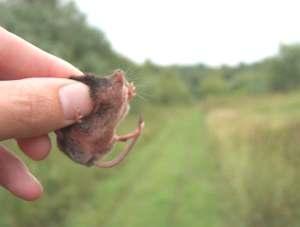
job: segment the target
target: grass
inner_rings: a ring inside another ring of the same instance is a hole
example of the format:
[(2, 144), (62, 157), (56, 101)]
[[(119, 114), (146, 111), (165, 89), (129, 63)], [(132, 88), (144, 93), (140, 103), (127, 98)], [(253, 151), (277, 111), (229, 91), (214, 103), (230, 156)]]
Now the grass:
[[(91, 226), (97, 225), (102, 226), (182, 226), (182, 224), (195, 223), (205, 226), (212, 225), (215, 221), (217, 217), (213, 217), (215, 201), (213, 197), (207, 197), (210, 193), (207, 189), (210, 181), (201, 179), (201, 168), (200, 163), (205, 161), (204, 157), (200, 157), (205, 153), (199, 153), (200, 135), (201, 115), (194, 109), (190, 111), (179, 111), (175, 110), (165, 113), (165, 119), (161, 122), (159, 131), (156, 131), (153, 140), (144, 145), (139, 143), (138, 151), (130, 157), (129, 163), (127, 163), (114, 175), (100, 182), (95, 193), (97, 194), (93, 203), (84, 213), (91, 214), (92, 221)], [(71, 220), (70, 226), (81, 226), (86, 223), (87, 216), (77, 216), (77, 218)], [(206, 205), (213, 207), (209, 210), (205, 209)], [(186, 121), (181, 121), (182, 118), (189, 119)], [(184, 215), (189, 212), (188, 216)]]
[[(212, 181), (214, 166), (210, 154), (206, 152), (207, 141), (205, 138), (204, 117), (196, 107), (185, 108), (181, 107), (167, 109), (158, 107), (154, 110), (145, 110), (146, 129), (142, 140), (138, 144), (131, 155), (118, 167), (110, 170), (90, 169), (76, 165), (54, 149), (50, 158), (46, 161), (38, 165), (29, 163), (34, 172), (42, 181), (45, 186), (45, 195), (41, 200), (33, 204), (25, 203), (7, 196), (3, 192), (0, 197), (4, 202), (10, 204), (6, 209), (2, 209), (1, 213), (5, 218), (7, 225), (4, 224), (0, 226), (55, 226), (59, 225), (76, 227), (85, 226), (187, 226), (195, 225), (200, 226), (217, 226), (217, 216), (216, 201)], [(135, 124), (136, 119), (130, 119), (121, 131)]]
[(219, 184), (223, 186), (219, 188), (219, 196), (223, 197), (221, 209), (223, 213), (222, 226), (236, 226), (255, 227), (299, 226), (299, 220), (300, 198), (298, 194), (300, 183), (300, 158), (299, 144), (300, 126), (299, 122), (300, 106), (299, 94), (284, 95), (262, 97), (258, 99), (252, 98), (243, 99), (239, 102), (235, 100), (226, 100), (222, 107), (214, 106), (210, 103), (210, 107), (206, 115), (206, 121), (215, 147), (214, 152), (219, 168)]
[[(229, 226), (244, 227), (260, 227), (299, 226), (300, 197), (297, 193), (300, 189), (300, 155), (299, 151), (300, 123), (300, 94), (295, 94), (261, 96), (257, 97), (227, 97), (207, 100), (195, 106), (155, 107), (143, 109), (146, 126), (144, 134), (133, 151), (121, 165), (112, 169), (104, 169), (86, 168), (73, 163), (54, 148), (50, 157), (41, 163), (31, 162), (19, 153), (45, 186), (45, 193), (42, 199), (34, 203), (21, 202), (4, 192), (0, 192), (0, 203), (5, 205), (0, 208), (0, 227), (39, 226), (52, 227), (56, 226), (75, 227), (87, 226), (92, 227), (100, 226), (111, 227), (160, 226), (164, 227), (173, 226), (225, 227)], [(136, 125), (136, 117), (127, 118), (119, 132), (125, 132)], [(8, 147), (15, 148), (15, 144), (7, 142)]]

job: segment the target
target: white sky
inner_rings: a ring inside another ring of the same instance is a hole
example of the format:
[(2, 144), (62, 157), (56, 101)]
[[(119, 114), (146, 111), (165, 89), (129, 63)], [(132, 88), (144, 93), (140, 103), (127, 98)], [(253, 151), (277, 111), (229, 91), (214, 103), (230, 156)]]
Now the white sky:
[(183, 64), (196, 63), (203, 63), (211, 65), (230, 64), (236, 64), (240, 62), (252, 62), (277, 53), (280, 43), (292, 43), (300, 41), (300, 1), (296, 0), (193, 0), (92, 0), (75, 0), (81, 11), (87, 14), (89, 22), (103, 31), (115, 50), (120, 53), (139, 63), (149, 59), (158, 64), (168, 64), (179, 63)]

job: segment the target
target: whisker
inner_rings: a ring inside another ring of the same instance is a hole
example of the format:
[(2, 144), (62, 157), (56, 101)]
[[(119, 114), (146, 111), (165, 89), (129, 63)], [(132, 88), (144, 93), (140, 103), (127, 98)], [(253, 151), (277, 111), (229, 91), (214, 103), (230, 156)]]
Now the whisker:
[(152, 94), (145, 92), (140, 92), (136, 95), (138, 95), (146, 99), (146, 98), (149, 99), (153, 97)]
[(147, 98), (139, 94), (137, 94), (137, 98), (139, 98), (143, 100), (144, 101), (149, 101)]
[(138, 68), (134, 68), (132, 65), (131, 67), (129, 66), (125, 71), (126, 75), (129, 80), (134, 81), (137, 70), (139, 70)]
[(143, 83), (145, 82), (142, 83), (138, 84), (140, 83), (135, 83), (136, 87), (139, 88), (148, 88), (153, 87), (151, 85), (153, 84), (149, 83)]

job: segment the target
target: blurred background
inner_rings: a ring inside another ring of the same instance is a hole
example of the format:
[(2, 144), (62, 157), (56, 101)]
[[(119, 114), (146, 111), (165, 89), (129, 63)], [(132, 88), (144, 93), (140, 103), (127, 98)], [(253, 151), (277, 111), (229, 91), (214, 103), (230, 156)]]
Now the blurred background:
[[(146, 127), (143, 136), (127, 159), (117, 167), (112, 169), (87, 168), (73, 163), (54, 146), (50, 157), (42, 162), (34, 163), (17, 151), (44, 185), (44, 196), (35, 203), (22, 202), (1, 189), (0, 194), (0, 226), (18, 227), (22, 226), (43, 227), (119, 226), (142, 227), (153, 226), (254, 227), (300, 226), (300, 137), (300, 56), (299, 3), (289, 0), (270, 1), (206, 0), (151, 1), (133, 0), (128, 1), (56, 0), (0, 0), (0, 25), (47, 51), (69, 61), (83, 71), (94, 72), (100, 75), (107, 75), (118, 67), (126, 71), (128, 79), (137, 85), (138, 95), (132, 104), (131, 112), (119, 129), (120, 133), (132, 130), (140, 113), (144, 116)], [(14, 141), (5, 141), (6, 145), (17, 150)]]

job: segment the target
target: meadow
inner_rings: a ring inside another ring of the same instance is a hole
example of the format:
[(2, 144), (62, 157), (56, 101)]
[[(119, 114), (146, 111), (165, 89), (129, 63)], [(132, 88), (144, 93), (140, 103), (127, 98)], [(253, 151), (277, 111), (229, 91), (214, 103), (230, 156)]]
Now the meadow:
[[(73, 163), (54, 147), (49, 159), (35, 164), (23, 156), (26, 162), (44, 185), (45, 191), (43, 198), (34, 203), (23, 202), (8, 195), (4, 191), (0, 193), (1, 213), (0, 226), (50, 226), (78, 227), (83, 226), (201, 226), (205, 227), (242, 226), (299, 226), (300, 198), (298, 194), (300, 174), (299, 167), (300, 157), (299, 152), (300, 118), (300, 93), (293, 93), (284, 95), (269, 95), (254, 97), (238, 97), (210, 98), (193, 105), (165, 107), (159, 106), (145, 107), (143, 112), (146, 123), (144, 135), (128, 158), (119, 166), (113, 169), (105, 169), (87, 168)], [(119, 130), (124, 132), (135, 126), (137, 117), (131, 114)], [(16, 148), (12, 141), (7, 141), (5, 145)]]
[(300, 127), (299, 120), (300, 108), (299, 93), (281, 94), (245, 98), (219, 100), (215, 103), (207, 102), (207, 115), (206, 121), (211, 134), (214, 146), (215, 160), (218, 166), (219, 190), (221, 197), (219, 208), (221, 212), (223, 226), (299, 226), (299, 210), (300, 206), (299, 193), (299, 178), (300, 174), (299, 167), (299, 145)]
[[(74, 163), (55, 147), (55, 135), (51, 136), (54, 145), (48, 158), (40, 162), (34, 162), (25, 157), (13, 141), (1, 142), (15, 151), (22, 158), (44, 186), (44, 196), (31, 204), (16, 198), (0, 187), (0, 227), (52, 227), (56, 226), (73, 227), (153, 227), (185, 226), (192, 227), (262, 227), (300, 226), (300, 198), (299, 194), (300, 184), (300, 92), (300, 44), (281, 45), (277, 54), (253, 63), (243, 63), (233, 66), (224, 65), (213, 67), (200, 62), (190, 65), (176, 65), (162, 66), (147, 60), (140, 65), (116, 52), (102, 30), (89, 24), (86, 17), (73, 1), (47, 0), (0, 0), (0, 25), (42, 49), (66, 60), (85, 72), (93, 72), (100, 76), (107, 75), (117, 68), (126, 70), (128, 80), (136, 83), (139, 96), (130, 113), (119, 129), (119, 133), (131, 131), (136, 125), (139, 113), (143, 115), (146, 125), (143, 135), (129, 156), (118, 166), (112, 169), (87, 168)], [(123, 145), (115, 147), (114, 155)]]

